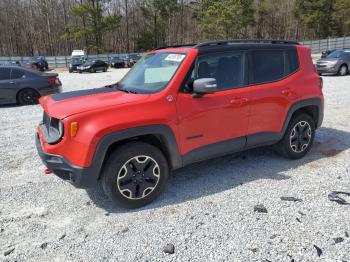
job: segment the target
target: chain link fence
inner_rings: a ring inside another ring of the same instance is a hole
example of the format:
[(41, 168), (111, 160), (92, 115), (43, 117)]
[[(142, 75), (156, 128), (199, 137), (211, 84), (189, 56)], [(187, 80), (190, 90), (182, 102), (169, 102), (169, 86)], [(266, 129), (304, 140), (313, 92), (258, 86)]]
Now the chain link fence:
[(312, 53), (316, 54), (318, 53), (322, 53), (323, 51), (337, 49), (350, 49), (350, 37), (341, 37), (339, 38), (332, 38), (316, 40), (306, 41), (301, 41), (300, 43), (304, 45), (308, 46), (312, 49)]
[[(50, 68), (59, 68), (68, 67), (71, 61), (71, 56), (45, 56), (46, 59)], [(123, 56), (125, 57), (129, 54), (121, 53), (123, 54), (113, 53), (106, 53), (108, 54), (88, 55), (87, 58), (90, 59), (96, 59), (104, 61), (108, 63), (110, 62), (112, 58), (118, 56)], [(16, 57), (0, 57), (0, 65), (4, 63), (6, 61), (19, 61), (20, 63), (24, 63), (30, 59), (32, 57), (22, 57), (18, 56)]]
[[(327, 50), (338, 49), (343, 49), (350, 48), (350, 37), (343, 37), (339, 38), (332, 38), (316, 40), (306, 41), (300, 41), (301, 44), (308, 46), (312, 49), (312, 54), (318, 54), (322, 52)], [(70, 56), (46, 56), (50, 68), (57, 68), (68, 67), (70, 60)], [(102, 60), (108, 63), (110, 62), (112, 57), (119, 56), (125, 56), (128, 54), (109, 53), (105, 53), (107, 54), (89, 55), (88, 56), (89, 59), (97, 59)], [(29, 60), (30, 57), (0, 57), (0, 65), (6, 61), (18, 61), (22, 63)]]

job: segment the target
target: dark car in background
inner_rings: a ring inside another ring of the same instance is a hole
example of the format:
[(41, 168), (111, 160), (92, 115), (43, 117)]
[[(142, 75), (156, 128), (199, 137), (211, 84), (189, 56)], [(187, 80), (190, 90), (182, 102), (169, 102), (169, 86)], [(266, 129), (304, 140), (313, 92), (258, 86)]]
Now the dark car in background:
[(130, 54), (129, 57), (129, 67), (131, 67), (135, 64), (140, 60), (142, 56), (138, 54)]
[(113, 68), (124, 68), (128, 67), (128, 61), (127, 59), (122, 57), (116, 56), (117, 57), (113, 57), (110, 61), (110, 66)]
[(43, 56), (37, 56), (39, 57), (34, 57), (35, 60), (39, 62), (38, 63), (45, 69), (43, 70), (48, 70), (49, 68), (48, 63), (45, 57)]
[(71, 63), (69, 65), (69, 71), (70, 73), (75, 72), (79, 71), (78, 70), (77, 67), (83, 65), (85, 63), (86, 59), (84, 56), (80, 56), (82, 57), (72, 57), (71, 59)]
[(85, 72), (96, 73), (94, 72), (101, 71), (106, 72), (108, 68), (108, 64), (105, 62), (101, 60), (87, 60), (85, 63), (77, 67), (77, 69), (79, 73)]
[(44, 71), (49, 69), (47, 60), (46, 59), (44, 56), (39, 56), (37, 57), (33, 57), (28, 60), (29, 61), (24, 62), (23, 66), (27, 67), (28, 68), (35, 69), (40, 71)]
[(36, 70), (21, 67), (13, 66), (0, 66), (0, 104), (15, 104), (25, 105), (34, 104), (38, 103), (38, 99), (42, 96), (61, 92), (61, 87), (62, 85), (56, 73), (43, 73)]
[(350, 50), (337, 50), (332, 52), (326, 57), (318, 60), (317, 59), (316, 66), (317, 70), (320, 75), (324, 73), (332, 74), (336, 74), (342, 76), (346, 75), (349, 71), (350, 65)]

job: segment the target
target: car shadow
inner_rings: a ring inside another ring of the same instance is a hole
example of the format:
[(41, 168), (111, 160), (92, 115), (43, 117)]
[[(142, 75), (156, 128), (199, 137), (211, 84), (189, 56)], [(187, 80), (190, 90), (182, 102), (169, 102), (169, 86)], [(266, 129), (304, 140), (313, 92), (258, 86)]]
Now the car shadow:
[(278, 180), (286, 180), (291, 178), (284, 172), (309, 163), (310, 168), (321, 168), (316, 163), (312, 164), (312, 162), (325, 158), (334, 157), (346, 149), (350, 148), (350, 132), (329, 128), (323, 127), (317, 130), (313, 147), (309, 153), (302, 159), (294, 160), (286, 159), (276, 154), (271, 147), (258, 148), (235, 154), (191, 165), (175, 171), (169, 177), (167, 189), (162, 193), (160, 197), (150, 204), (144, 207), (132, 210), (125, 209), (114, 206), (112, 202), (104, 195), (100, 187), (86, 191), (95, 205), (111, 213), (136, 212), (147, 209), (154, 209), (179, 203), (203, 197), (235, 188), (247, 183), (257, 180), (263, 179)]
[(9, 108), (16, 107), (20, 107), (22, 106), (14, 103), (11, 104), (8, 104), (0, 105), (0, 109), (3, 108)]

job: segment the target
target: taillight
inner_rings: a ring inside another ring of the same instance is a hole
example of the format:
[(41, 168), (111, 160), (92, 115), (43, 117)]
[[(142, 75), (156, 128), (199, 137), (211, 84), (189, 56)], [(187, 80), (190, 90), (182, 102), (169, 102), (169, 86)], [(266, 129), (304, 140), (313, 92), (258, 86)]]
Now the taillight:
[(54, 77), (49, 77), (48, 79), (48, 83), (52, 84), (61, 85), (61, 83), (59, 79), (60, 78)]
[(55, 84), (56, 80), (56, 77), (49, 77), (48, 79), (48, 83), (53, 84)]

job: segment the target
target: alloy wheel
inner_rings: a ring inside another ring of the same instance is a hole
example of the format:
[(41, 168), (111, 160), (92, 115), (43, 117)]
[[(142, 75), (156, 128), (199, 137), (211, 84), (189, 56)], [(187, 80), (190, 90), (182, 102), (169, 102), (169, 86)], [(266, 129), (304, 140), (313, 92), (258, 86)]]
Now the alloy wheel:
[(340, 75), (343, 76), (347, 74), (347, 67), (343, 65), (340, 69)]
[(35, 104), (37, 99), (37, 95), (35, 91), (34, 90), (26, 89), (28, 90), (23, 90), (20, 95), (21, 95), (21, 102), (24, 104), (28, 105)]
[(292, 150), (296, 153), (300, 153), (306, 150), (310, 143), (312, 136), (312, 132), (311, 127), (309, 123), (305, 121), (300, 121), (294, 126), (290, 135), (290, 146)]
[(160, 169), (158, 164), (153, 158), (143, 155), (139, 155), (141, 156), (136, 156), (128, 160), (121, 168), (118, 173), (117, 180), (117, 184), (119, 192), (125, 197), (132, 200), (136, 200), (144, 198), (154, 191), (159, 181), (160, 175)]

